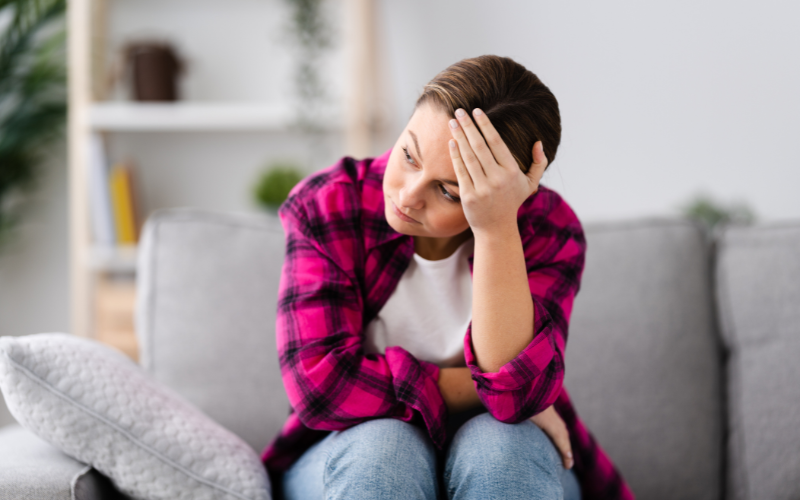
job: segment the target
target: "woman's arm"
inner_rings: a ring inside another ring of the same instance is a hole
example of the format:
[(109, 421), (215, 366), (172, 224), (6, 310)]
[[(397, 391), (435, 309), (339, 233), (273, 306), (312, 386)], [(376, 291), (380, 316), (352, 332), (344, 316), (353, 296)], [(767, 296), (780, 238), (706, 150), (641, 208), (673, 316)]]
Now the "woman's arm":
[(439, 367), (419, 360), (400, 347), (388, 347), (384, 355), (365, 355), (362, 347), (363, 299), (353, 263), (346, 260), (359, 245), (359, 222), (325, 225), (326, 206), (344, 207), (354, 198), (337, 183), (321, 182), (324, 188), (303, 189), (288, 200), (281, 209), (280, 214), (286, 235), (286, 254), (281, 277), (276, 326), (276, 337), (283, 380), (290, 403), (304, 426), (319, 430), (342, 430), (373, 418), (394, 418), (406, 421), (422, 419), (434, 443), (443, 445), (446, 409), (438, 387)]
[[(479, 406), (481, 402), (472, 380), (469, 368), (441, 368), (439, 379), (439, 388), (450, 414), (455, 414)], [(543, 430), (559, 451), (564, 468), (571, 468), (574, 463), (569, 435), (564, 421), (551, 405), (547, 409), (531, 418), (532, 422)]]
[(497, 372), (504, 365), (516, 357), (533, 340), (534, 326), (534, 310), (530, 292), (520, 234), (515, 219), (510, 223), (495, 226), (490, 230), (474, 232), (475, 243), (473, 277), (472, 339), (478, 366), (485, 372)]
[(459, 183), (462, 206), (477, 241), (473, 266), (473, 320), (465, 338), (465, 357), (481, 402), (494, 417), (503, 422), (516, 423), (544, 411), (555, 401), (561, 390), (564, 371), (564, 356), (570, 311), (578, 289), (584, 261), (585, 243), (580, 223), (566, 203), (555, 193), (546, 189), (533, 196), (546, 163), (540, 141), (533, 146), (534, 163), (527, 174), (522, 173), (502, 140), (485, 115), (475, 110), (474, 116), (480, 132), (467, 116), (460, 114), (458, 123), (451, 125), (455, 141), (451, 141), (451, 156)]
[(438, 385), (447, 409), (450, 414), (458, 413), (482, 405), (474, 385), (469, 368), (465, 367), (457, 367), (455, 368), (441, 368), (439, 376)]
[(456, 111), (457, 120), (451, 120), (451, 128), (454, 139), (450, 141), (451, 157), (459, 183), (461, 202), (475, 240), (473, 271), (472, 339), (478, 366), (485, 372), (495, 372), (518, 355), (532, 341), (534, 334), (534, 308), (529, 287), (525, 258), (517, 222), (517, 214), (522, 203), (538, 190), (539, 182), (547, 164), (541, 142), (534, 143), (533, 152), (534, 163), (526, 174), (521, 171), (512, 155), (484, 113), (477, 109), (473, 113), (481, 131), (463, 110)]

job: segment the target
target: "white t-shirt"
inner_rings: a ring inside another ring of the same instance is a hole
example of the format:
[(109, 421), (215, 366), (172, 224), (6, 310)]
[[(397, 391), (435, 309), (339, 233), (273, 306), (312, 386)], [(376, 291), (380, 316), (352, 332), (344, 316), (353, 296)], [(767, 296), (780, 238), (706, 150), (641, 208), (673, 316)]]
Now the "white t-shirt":
[(468, 260), (474, 249), (474, 240), (471, 238), (465, 242), (450, 256), (445, 259), (434, 261), (427, 260), (415, 253), (412, 260), (393, 293), (375, 319), (370, 322), (366, 329), (365, 348), (366, 353), (384, 353), (387, 347), (400, 346), (418, 359), (430, 362), (442, 367), (465, 366), (463, 347), (464, 337), (471, 318), (472, 296), (472, 282)]

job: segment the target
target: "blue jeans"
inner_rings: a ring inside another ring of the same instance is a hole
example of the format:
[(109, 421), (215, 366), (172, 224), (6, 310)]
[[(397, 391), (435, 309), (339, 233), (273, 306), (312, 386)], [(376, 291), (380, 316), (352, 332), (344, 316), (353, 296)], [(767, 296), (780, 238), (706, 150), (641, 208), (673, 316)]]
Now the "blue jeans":
[[(448, 499), (563, 499), (580, 500), (580, 489), (573, 471), (563, 468), (559, 453), (544, 432), (529, 420), (513, 425), (499, 422), (486, 412), (470, 419), (458, 429), (444, 455), (443, 463), (437, 463), (437, 453), (425, 430), (395, 419), (382, 419), (365, 422), (344, 431), (332, 433), (304, 453), (283, 476), (283, 491), (286, 500), (345, 499), (436, 499), (439, 491), (443, 491)], [(443, 466), (442, 474), (436, 471)]]

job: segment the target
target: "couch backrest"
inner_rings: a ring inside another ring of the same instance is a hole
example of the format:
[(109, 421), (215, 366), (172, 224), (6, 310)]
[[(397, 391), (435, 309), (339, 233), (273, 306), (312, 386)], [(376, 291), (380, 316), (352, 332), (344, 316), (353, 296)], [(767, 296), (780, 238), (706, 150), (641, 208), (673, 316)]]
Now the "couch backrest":
[[(588, 251), (583, 286), (575, 304), (567, 353), (566, 385), (579, 413), (618, 466), (639, 498), (655, 499), (670, 498), (719, 499), (722, 481), (722, 434), (721, 355), (713, 324), (708, 247), (699, 228), (686, 222), (639, 222), (587, 226)], [(276, 217), (186, 210), (166, 210), (153, 215), (146, 226), (140, 252), (137, 321), (142, 363), (156, 379), (170, 386), (222, 424), (240, 435), (259, 452), (278, 431), (289, 410), (280, 377), (274, 335), (277, 289), (284, 248), (283, 233)]]
[(721, 379), (722, 355), (713, 320), (710, 262), (710, 250), (702, 231), (692, 223), (679, 221), (640, 221), (629, 223), (586, 225), (587, 259), (581, 289), (575, 303), (567, 347), (565, 384), (581, 417), (621, 471), (637, 497), (650, 500), (669, 499), (720, 499), (723, 481), (723, 405)]
[(728, 412), (730, 416), (730, 435), (728, 444), (729, 498), (736, 500), (753, 500), (764, 499), (787, 500), (800, 498), (800, 229), (800, 228), (796, 223), (756, 227), (731, 227), (720, 237), (716, 275), (716, 286), (723, 337), (730, 354), (727, 373), (729, 382)]
[(280, 376), (275, 341), (275, 324), (278, 285), (284, 252), (284, 236), (279, 222), (275, 216), (219, 213), (192, 209), (174, 209), (155, 213), (148, 221), (143, 232), (139, 255), (136, 326), (142, 364), (155, 379), (173, 388), (217, 421), (240, 436), (259, 453), (280, 428), (288, 413), (289, 407)]

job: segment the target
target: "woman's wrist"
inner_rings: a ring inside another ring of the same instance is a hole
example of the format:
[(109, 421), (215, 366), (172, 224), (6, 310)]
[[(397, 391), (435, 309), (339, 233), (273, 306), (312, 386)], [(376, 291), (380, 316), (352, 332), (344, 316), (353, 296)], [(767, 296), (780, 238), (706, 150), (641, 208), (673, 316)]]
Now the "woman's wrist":
[(513, 218), (509, 217), (489, 225), (483, 228), (471, 228), (473, 234), (476, 242), (479, 240), (485, 240), (491, 242), (513, 242), (520, 239), (520, 235), (515, 213)]

